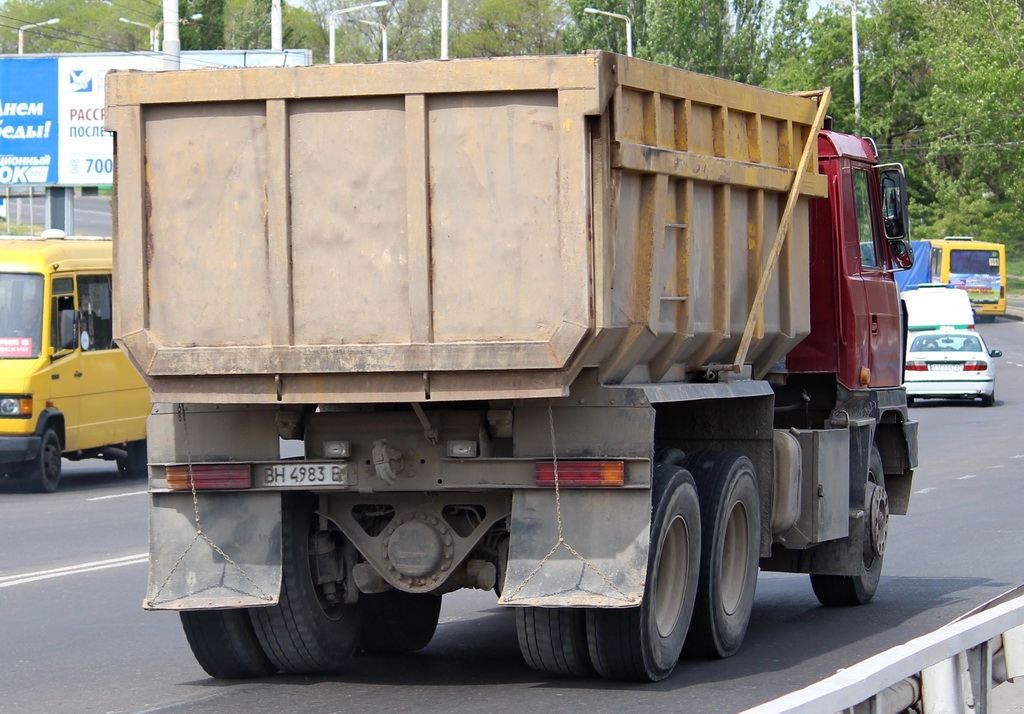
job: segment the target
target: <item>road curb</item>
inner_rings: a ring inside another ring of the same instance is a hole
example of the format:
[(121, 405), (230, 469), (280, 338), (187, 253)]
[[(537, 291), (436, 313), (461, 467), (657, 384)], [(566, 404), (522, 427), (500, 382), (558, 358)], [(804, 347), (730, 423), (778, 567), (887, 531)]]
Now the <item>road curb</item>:
[(1024, 321), (1024, 308), (1021, 308), (1008, 306), (1006, 310), (1005, 318), (1016, 321)]

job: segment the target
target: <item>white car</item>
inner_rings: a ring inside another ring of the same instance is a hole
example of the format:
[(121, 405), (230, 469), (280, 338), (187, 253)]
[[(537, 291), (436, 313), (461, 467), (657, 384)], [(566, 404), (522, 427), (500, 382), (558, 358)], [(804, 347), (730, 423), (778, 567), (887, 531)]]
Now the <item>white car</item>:
[(1003, 356), (1000, 350), (988, 350), (980, 334), (973, 330), (945, 329), (941, 330), (911, 333), (907, 354), (905, 381), (909, 402), (921, 398), (968, 399), (980, 398), (983, 406), (993, 406), (995, 399), (995, 370), (992, 358)]

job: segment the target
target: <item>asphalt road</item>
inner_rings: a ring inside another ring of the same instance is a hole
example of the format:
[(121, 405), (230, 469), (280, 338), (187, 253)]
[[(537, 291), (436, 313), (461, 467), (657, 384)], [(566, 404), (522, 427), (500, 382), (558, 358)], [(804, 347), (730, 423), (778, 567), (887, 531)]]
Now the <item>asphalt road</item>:
[[(209, 679), (192, 659), (175, 615), (140, 610), (145, 586), (146, 504), (142, 483), (121, 481), (112, 465), (92, 462), (71, 466), (58, 494), (24, 495), (0, 487), (0, 710), (4, 712), (246, 712), (525, 712), (737, 712), (811, 683), (860, 660), (939, 627), (1024, 580), (1024, 446), (1019, 425), (1024, 417), (1024, 323), (1001, 320), (980, 327), (991, 347), (1005, 352), (998, 364), (996, 407), (928, 401), (910, 412), (921, 424), (921, 465), (916, 475), (910, 515), (893, 519), (880, 592), (869, 606), (849, 609), (820, 608), (804, 575), (761, 574), (752, 625), (741, 653), (725, 661), (684, 661), (667, 681), (647, 686), (545, 677), (525, 667), (519, 656), (512, 612), (497, 608), (493, 594), (460, 592), (447, 596), (436, 638), (423, 652), (395, 658), (357, 657), (348, 673), (327, 677), (284, 677), (227, 684)], [(996, 694), (1024, 689), (1021, 685), (1003, 685)]]

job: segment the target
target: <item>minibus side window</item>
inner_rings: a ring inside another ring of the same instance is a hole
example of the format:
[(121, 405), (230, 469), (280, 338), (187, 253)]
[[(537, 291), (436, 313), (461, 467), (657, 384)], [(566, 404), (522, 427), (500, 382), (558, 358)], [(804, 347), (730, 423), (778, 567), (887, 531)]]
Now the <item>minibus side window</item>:
[(61, 345), (60, 333), (61, 319), (62, 312), (66, 311), (73, 313), (75, 309), (74, 300), (74, 278), (69, 276), (53, 277), (51, 288), (52, 297), (51, 329), (50, 342), (54, 353), (59, 353), (69, 349), (74, 349), (74, 344), (66, 345)]
[(83, 351), (111, 350), (114, 346), (112, 335), (111, 276), (107, 275), (78, 276), (78, 287), (79, 307), (81, 318), (81, 345)]
[(53, 296), (53, 318), (51, 321), (51, 344), (55, 353), (70, 349), (74, 349), (74, 343), (63, 345), (61, 344), (60, 333), (62, 319), (62, 313), (74, 313), (74, 300), (73, 295)]

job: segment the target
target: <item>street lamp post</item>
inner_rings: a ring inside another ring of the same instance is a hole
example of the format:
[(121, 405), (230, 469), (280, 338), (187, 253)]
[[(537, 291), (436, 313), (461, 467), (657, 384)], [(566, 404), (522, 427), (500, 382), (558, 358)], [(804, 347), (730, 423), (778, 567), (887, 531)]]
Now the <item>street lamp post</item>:
[(374, 2), (340, 9), (333, 11), (330, 15), (328, 20), (329, 30), (329, 63), (335, 63), (336, 27), (336, 21), (339, 16), (346, 13), (373, 7), (380, 7), (388, 5), (388, 0), (377, 0)]
[(595, 14), (603, 15), (618, 19), (625, 21), (626, 25), (627, 51), (627, 56), (633, 57), (632, 36), (632, 21), (628, 16), (621, 14), (601, 10), (591, 7), (585, 7), (584, 12)]
[(388, 51), (387, 30), (386, 26), (381, 23), (365, 20), (359, 20), (361, 23), (377, 27), (380, 29), (382, 37), (382, 61), (388, 61)]
[(449, 0), (441, 0), (441, 48), (440, 59), (445, 60), (449, 59)]
[[(119, 21), (145, 28), (150, 32), (151, 52), (159, 52), (159, 33), (160, 27), (164, 24), (162, 20), (151, 27), (144, 23), (120, 17)], [(199, 20), (203, 18), (202, 13), (195, 13), (190, 16), (190, 20)], [(182, 24), (191, 24), (186, 20), (178, 20)]]
[(41, 22), (27, 24), (20, 27), (18, 33), (18, 55), (23, 54), (24, 44), (24, 30), (47, 25), (51, 25), (59, 22), (59, 18), (53, 18), (49, 20)]
[(120, 17), (119, 21), (145, 28), (149, 31), (150, 35), (151, 52), (159, 52), (158, 38), (159, 36), (159, 29), (162, 24), (162, 21), (157, 23), (151, 27), (147, 24), (122, 17)]
[(859, 134), (860, 130), (861, 112), (861, 91), (860, 72), (857, 15), (857, 4), (856, 0), (829, 0), (833, 3), (850, 7), (851, 12), (852, 32), (853, 79), (855, 118), (856, 127)]

